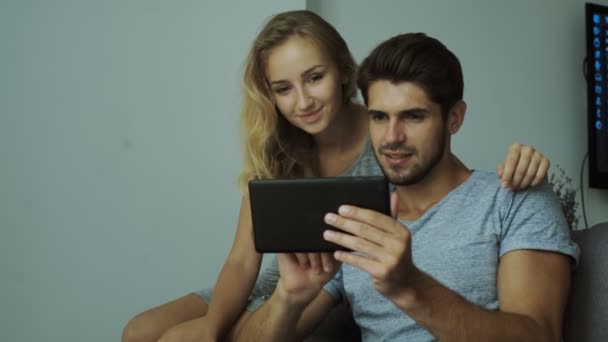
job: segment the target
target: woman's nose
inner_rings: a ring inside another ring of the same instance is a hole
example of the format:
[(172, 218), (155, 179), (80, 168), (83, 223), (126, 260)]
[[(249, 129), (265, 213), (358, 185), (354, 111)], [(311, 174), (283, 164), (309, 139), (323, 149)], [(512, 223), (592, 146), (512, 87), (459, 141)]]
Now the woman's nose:
[(312, 98), (308, 92), (304, 89), (300, 89), (297, 91), (298, 95), (298, 107), (299, 111), (305, 111), (312, 108), (314, 102)]

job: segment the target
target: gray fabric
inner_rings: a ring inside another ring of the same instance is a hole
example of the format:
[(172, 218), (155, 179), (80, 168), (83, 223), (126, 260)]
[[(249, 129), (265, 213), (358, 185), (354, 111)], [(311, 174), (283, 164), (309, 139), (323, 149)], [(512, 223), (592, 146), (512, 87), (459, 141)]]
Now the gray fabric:
[(377, 176), (384, 175), (374, 155), (373, 148), (372, 144), (370, 139), (367, 139), (364, 148), (362, 152), (355, 163), (346, 171), (340, 176), (343, 177), (371, 176)]
[[(513, 192), (500, 187), (500, 180), (494, 173), (474, 171), (467, 181), (451, 192), (431, 208), (417, 221), (403, 222), (413, 233), (412, 251), (414, 263), (422, 270), (447, 287), (458, 293), (471, 302), (491, 310), (498, 310), (496, 279), (499, 257), (511, 251), (521, 249), (530, 249), (552, 251), (571, 256), (576, 263), (579, 255), (578, 247), (569, 238), (568, 227), (556, 197), (547, 183), (526, 191)], [(345, 263), (335, 278), (324, 288), (339, 300), (346, 298), (352, 307), (355, 320), (360, 328), (364, 341), (431, 341), (436, 339), (375, 289), (368, 274)]]
[(579, 245), (581, 249), (581, 256), (579, 264), (573, 275), (572, 285), (565, 321), (564, 338), (565, 342), (608, 341), (608, 223), (601, 223), (589, 229), (572, 232), (572, 237)]

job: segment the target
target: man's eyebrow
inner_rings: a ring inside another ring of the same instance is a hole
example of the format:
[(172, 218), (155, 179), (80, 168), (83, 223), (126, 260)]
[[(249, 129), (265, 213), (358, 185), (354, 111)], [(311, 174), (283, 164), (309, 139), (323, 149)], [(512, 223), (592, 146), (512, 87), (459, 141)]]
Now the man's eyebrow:
[[(305, 70), (305, 71), (301, 73), (301, 77), (303, 78), (307, 77), (307, 76), (318, 68), (321, 67), (323, 67), (323, 65), (319, 64), (317, 65), (315, 65)], [(270, 81), (270, 85), (287, 83), (289, 82), (286, 80), (276, 80), (271, 82)]]
[[(413, 114), (424, 114), (429, 113), (429, 110), (419, 107), (415, 107), (417, 108), (412, 108), (400, 111), (398, 113), (399, 116), (405, 116)], [(371, 115), (387, 115), (387, 112), (381, 110), (373, 109), (368, 109), (368, 114)]]
[(419, 107), (413, 108), (412, 108), (398, 112), (400, 116), (404, 116), (414, 114), (424, 114), (429, 113), (429, 110), (424, 108)]
[(387, 113), (383, 111), (379, 110), (372, 109), (368, 109), (367, 111), (368, 115), (387, 115)]

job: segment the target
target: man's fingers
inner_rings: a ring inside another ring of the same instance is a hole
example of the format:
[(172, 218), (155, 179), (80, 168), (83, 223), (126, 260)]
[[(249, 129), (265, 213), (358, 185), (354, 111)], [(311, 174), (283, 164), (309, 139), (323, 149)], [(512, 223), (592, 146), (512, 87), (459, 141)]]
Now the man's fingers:
[[(331, 213), (325, 215), (325, 222), (337, 228), (342, 231), (352, 234), (352, 235), (369, 241), (380, 245), (384, 239), (387, 232), (363, 222), (351, 219)], [(326, 231), (325, 235), (333, 235), (334, 231)], [(348, 248), (348, 246), (343, 246)]]
[(398, 194), (396, 190), (390, 194), (390, 202), (391, 216), (396, 219), (398, 218)]
[(385, 251), (384, 247), (377, 244), (364, 238), (359, 237), (354, 235), (343, 233), (337, 231), (327, 230), (323, 235), (326, 240), (334, 243), (356, 252), (362, 253), (368, 257), (374, 259), (379, 260), (381, 256)]
[(349, 264), (362, 270), (373, 276), (375, 274), (375, 270), (378, 268), (378, 263), (375, 261), (360, 255), (343, 251), (336, 251), (334, 254), (335, 259), (342, 262)]
[[(346, 220), (360, 222), (369, 226), (373, 226), (377, 230), (384, 231), (388, 233), (393, 233), (398, 227), (394, 218), (385, 214), (373, 210), (347, 205), (341, 205), (338, 210), (339, 215), (329, 213), (325, 217), (325, 222), (331, 225), (342, 229), (342, 227), (331, 222), (331, 214), (335, 217), (342, 218)], [(338, 225), (343, 223), (338, 219)], [(350, 233), (356, 234), (354, 231)], [(347, 228), (353, 228), (352, 226)]]

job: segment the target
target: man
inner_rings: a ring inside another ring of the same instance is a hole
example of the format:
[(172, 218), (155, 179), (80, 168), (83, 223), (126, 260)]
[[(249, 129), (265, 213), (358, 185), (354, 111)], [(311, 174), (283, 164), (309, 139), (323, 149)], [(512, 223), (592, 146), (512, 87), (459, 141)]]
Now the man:
[(389, 39), (373, 50), (360, 67), (358, 84), (369, 112), (371, 137), (376, 157), (389, 181), (398, 187), (392, 196), (393, 217), (360, 208), (342, 206), (337, 214), (327, 213), (326, 222), (349, 234), (326, 231), (324, 238), (354, 251), (322, 255), (323, 271), (315, 270), (291, 254), (279, 255), (281, 277), (272, 298), (254, 314), (241, 331), (239, 340), (270, 341), (286, 341), (306, 336), (337, 302), (348, 300), (364, 341), (396, 340), (419, 341), (433, 340), (494, 341), (560, 341), (563, 315), (568, 295), (571, 265), (578, 260), (578, 247), (569, 239), (567, 226), (559, 204), (547, 183), (528, 191), (515, 193), (501, 188), (494, 174), (470, 170), (450, 151), (450, 137), (460, 129), (467, 106), (462, 100), (463, 88), (462, 72), (458, 59), (440, 42), (423, 34), (405, 34)]

